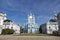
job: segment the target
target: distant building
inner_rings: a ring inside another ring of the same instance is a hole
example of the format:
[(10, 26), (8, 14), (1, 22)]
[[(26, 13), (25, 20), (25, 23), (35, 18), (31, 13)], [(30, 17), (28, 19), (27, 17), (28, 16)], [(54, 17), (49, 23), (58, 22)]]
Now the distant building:
[(60, 32), (60, 11), (57, 15), (57, 18), (59, 29)]
[(2, 31), (2, 29), (3, 29), (7, 28), (15, 30), (15, 33), (20, 33), (20, 26), (14, 22), (9, 20), (7, 20), (6, 16), (7, 15), (1, 12), (0, 13), (0, 35)]
[(27, 25), (28, 29), (27, 27), (28, 31), (28, 33), (38, 33), (39, 28), (38, 27), (38, 26), (35, 21), (35, 17), (34, 14), (33, 16), (31, 12), (28, 16), (28, 21)]
[(52, 31), (58, 31), (59, 27), (58, 29), (58, 22), (56, 21), (48, 21), (47, 23), (43, 24), (42, 24), (40, 28), (42, 29), (42, 33), (51, 34), (54, 32)]
[(28, 33), (28, 24), (25, 24), (23, 29), (23, 33)]

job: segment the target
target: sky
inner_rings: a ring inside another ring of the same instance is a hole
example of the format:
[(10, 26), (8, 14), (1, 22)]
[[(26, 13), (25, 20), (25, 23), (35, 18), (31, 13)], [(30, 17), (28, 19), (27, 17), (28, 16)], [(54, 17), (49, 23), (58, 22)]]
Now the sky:
[(60, 0), (0, 0), (0, 12), (6, 13), (7, 14), (7, 18), (13, 21), (14, 21), (19, 24), (23, 26), (27, 23), (28, 14), (31, 12), (31, 13), (35, 15), (36, 22), (39, 26), (40, 25), (47, 22), (48, 21), (52, 18), (53, 18), (56, 13), (57, 15), (57, 12), (60, 12)]

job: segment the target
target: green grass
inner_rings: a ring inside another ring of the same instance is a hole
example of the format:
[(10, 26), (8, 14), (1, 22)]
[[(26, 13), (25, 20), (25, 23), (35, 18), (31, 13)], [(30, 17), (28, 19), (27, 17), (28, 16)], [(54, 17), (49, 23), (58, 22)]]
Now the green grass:
[(19, 36), (50, 36), (46, 34), (18, 34), (20, 35), (16, 35)]

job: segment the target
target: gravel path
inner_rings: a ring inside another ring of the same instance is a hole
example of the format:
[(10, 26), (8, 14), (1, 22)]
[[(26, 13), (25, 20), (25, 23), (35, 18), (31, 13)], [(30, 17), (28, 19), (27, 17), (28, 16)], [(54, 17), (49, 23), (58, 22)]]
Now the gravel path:
[(0, 40), (60, 40), (60, 37), (54, 36), (18, 36), (6, 35), (0, 35)]

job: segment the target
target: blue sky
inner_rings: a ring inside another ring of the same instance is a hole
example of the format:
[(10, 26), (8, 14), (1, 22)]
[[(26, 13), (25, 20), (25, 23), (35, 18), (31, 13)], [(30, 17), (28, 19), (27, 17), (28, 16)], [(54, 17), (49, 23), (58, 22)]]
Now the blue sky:
[(60, 0), (0, 0), (0, 12), (3, 12), (7, 14), (7, 18), (16, 22), (17, 23), (18, 23), (23, 26), (24, 26), (25, 23), (27, 23), (27, 19), (28, 15), (30, 12), (30, 11), (35, 15), (36, 19), (36, 23), (39, 25), (46, 22), (54, 16), (54, 14), (55, 14), (60, 11)]

